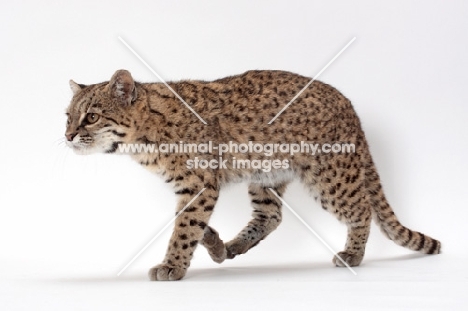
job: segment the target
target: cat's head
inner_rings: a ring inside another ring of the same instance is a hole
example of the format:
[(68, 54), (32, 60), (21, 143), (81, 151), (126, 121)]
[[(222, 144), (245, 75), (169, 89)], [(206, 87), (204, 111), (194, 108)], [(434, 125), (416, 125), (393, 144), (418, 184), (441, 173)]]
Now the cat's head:
[(136, 85), (129, 71), (123, 70), (117, 70), (108, 83), (107, 82), (85, 86), (70, 80), (70, 86), (73, 92), (73, 97), (69, 106), (66, 111), (67, 121), (65, 136), (67, 145), (79, 154), (87, 154), (99, 152), (110, 153), (117, 152), (118, 144), (127, 142), (129, 138), (135, 131), (135, 123), (132, 117), (137, 109), (135, 102), (138, 96)]

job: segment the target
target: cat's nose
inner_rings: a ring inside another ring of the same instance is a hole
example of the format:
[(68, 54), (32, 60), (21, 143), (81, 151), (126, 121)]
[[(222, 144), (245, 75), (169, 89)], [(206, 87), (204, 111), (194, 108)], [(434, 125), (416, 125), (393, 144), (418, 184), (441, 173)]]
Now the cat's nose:
[(69, 134), (65, 134), (66, 138), (68, 141), (72, 141), (73, 139), (77, 134), (78, 133), (67, 133)]

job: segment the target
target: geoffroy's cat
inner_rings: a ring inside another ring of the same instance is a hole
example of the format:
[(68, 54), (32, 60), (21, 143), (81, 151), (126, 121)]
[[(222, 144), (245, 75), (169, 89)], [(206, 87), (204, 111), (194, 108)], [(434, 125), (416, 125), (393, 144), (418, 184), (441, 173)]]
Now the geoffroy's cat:
[[(399, 245), (428, 254), (439, 254), (441, 247), (440, 242), (424, 234), (408, 229), (400, 223), (386, 199), (359, 120), (349, 100), (333, 87), (315, 80), (290, 106), (277, 116), (281, 110), (311, 79), (284, 71), (254, 71), (209, 82), (192, 80), (168, 83), (172, 90), (162, 83), (136, 83), (128, 71), (119, 69), (108, 82), (84, 85), (69, 81), (74, 96), (67, 110), (66, 142), (76, 153), (87, 154), (95, 152), (114, 153), (127, 153), (142, 166), (161, 175), (167, 183), (171, 183), (179, 199), (176, 208), (178, 214), (164, 261), (149, 271), (150, 280), (179, 280), (185, 275), (197, 245), (204, 244), (213, 260), (220, 262), (245, 253), (272, 232), (281, 223), (281, 197), (292, 179), (297, 178), (311, 191), (324, 209), (330, 212), (347, 225), (348, 231), (345, 248), (332, 259), (336, 266), (357, 266), (362, 262), (372, 217), (385, 235)], [(208, 225), (221, 189), (227, 182), (247, 180), (253, 209), (252, 221), (231, 241), (223, 243), (216, 231)], [(195, 145), (208, 143), (212, 146), (230, 146), (220, 157), (220, 153), (196, 150)], [(292, 145), (304, 147), (310, 143), (320, 147), (317, 152), (292, 152)], [(138, 149), (121, 149), (125, 145), (142, 146), (155, 146), (157, 152)], [(353, 146), (352, 152), (330, 152), (330, 146)], [(187, 143), (191, 148), (174, 148)], [(172, 151), (163, 148), (173, 144)], [(291, 146), (290, 152), (283, 152), (287, 146)], [(276, 152), (265, 153), (267, 147)]]

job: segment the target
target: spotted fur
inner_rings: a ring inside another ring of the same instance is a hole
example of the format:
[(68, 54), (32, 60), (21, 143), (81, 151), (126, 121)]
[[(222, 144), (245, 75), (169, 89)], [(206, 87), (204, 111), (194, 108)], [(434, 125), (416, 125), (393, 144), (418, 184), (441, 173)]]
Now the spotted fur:
[[(359, 265), (363, 259), (372, 216), (385, 235), (399, 245), (428, 254), (440, 253), (441, 242), (402, 226), (385, 198), (380, 181), (358, 118), (349, 100), (329, 85), (316, 81), (286, 110), (271, 125), (267, 124), (311, 79), (294, 74), (280, 71), (254, 71), (210, 82), (200, 81), (182, 81), (168, 84), (208, 123), (204, 124), (162, 83), (136, 83), (128, 71), (118, 70), (108, 82), (84, 85), (69, 81), (74, 94), (67, 111), (66, 143), (78, 153), (85, 154), (96, 152), (119, 153), (119, 144), (141, 143), (157, 145), (163, 143), (197, 143), (211, 141), (215, 144), (230, 142), (246, 143), (250, 141), (262, 143), (294, 143), (305, 141), (321, 144), (333, 142), (353, 143), (356, 148), (356, 153), (300, 154), (291, 155), (278, 153), (270, 157), (257, 153), (228, 153), (223, 156), (229, 169), (187, 169), (187, 160), (197, 157), (208, 160), (217, 159), (219, 155), (207, 153), (134, 153), (129, 155), (144, 167), (159, 174), (173, 186), (178, 199), (176, 214), (205, 187), (203, 192), (176, 220), (165, 258), (161, 264), (151, 269), (149, 275), (151, 280), (177, 280), (184, 277), (198, 243), (205, 246), (213, 260), (219, 263), (245, 253), (272, 232), (281, 223), (281, 202), (268, 188), (272, 188), (281, 197), (289, 182), (296, 177), (314, 194), (324, 209), (330, 212), (349, 227), (345, 250), (337, 254), (351, 266)], [(217, 231), (207, 225), (216, 203), (221, 186), (240, 179), (250, 181), (249, 190), (253, 209), (253, 218), (233, 240), (224, 244)], [(234, 159), (261, 160), (270, 159), (287, 160), (290, 164), (287, 169), (274, 169), (268, 173), (254, 168), (234, 169), (231, 164)], [(333, 261), (338, 267), (343, 264), (334, 257)]]

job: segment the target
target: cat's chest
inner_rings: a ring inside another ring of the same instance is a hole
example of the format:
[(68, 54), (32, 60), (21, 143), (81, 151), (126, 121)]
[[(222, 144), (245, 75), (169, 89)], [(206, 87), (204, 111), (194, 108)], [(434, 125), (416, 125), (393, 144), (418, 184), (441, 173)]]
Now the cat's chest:
[(134, 160), (146, 169), (154, 173), (159, 174), (164, 174), (166, 170), (166, 164), (167, 160), (159, 154), (155, 153), (138, 153), (140, 154), (136, 154), (132, 155), (133, 160)]

